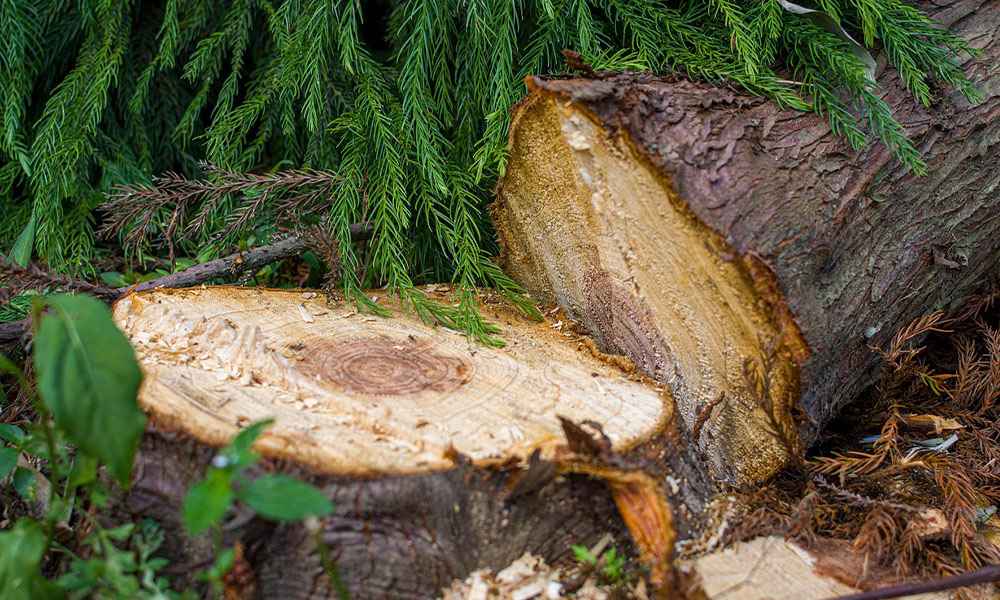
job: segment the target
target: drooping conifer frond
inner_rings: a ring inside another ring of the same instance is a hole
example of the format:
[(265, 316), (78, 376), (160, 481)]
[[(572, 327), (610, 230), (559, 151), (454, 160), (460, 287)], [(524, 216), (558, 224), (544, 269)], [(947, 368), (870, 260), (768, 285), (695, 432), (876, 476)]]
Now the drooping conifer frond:
[[(855, 147), (884, 142), (910, 170), (921, 173), (925, 164), (869, 77), (865, 65), (843, 38), (789, 11), (777, 0), (385, 0), (164, 0), (148, 2), (38, 0), (0, 3), (0, 107), (3, 129), (0, 139), (0, 248), (8, 249), (29, 223), (34, 223), (34, 254), (55, 269), (86, 274), (95, 255), (95, 209), (114, 186), (148, 185), (161, 172), (198, 180), (201, 160), (221, 168), (207, 179), (240, 172), (259, 174), (314, 169), (337, 175), (339, 184), (312, 214), (338, 242), (346, 294), (363, 303), (363, 287), (388, 287), (419, 314), (487, 338), (491, 327), (479, 318), (472, 286), (492, 285), (530, 312), (530, 303), (488, 258), (494, 249), (484, 207), (495, 178), (504, 172), (510, 107), (524, 92), (524, 75), (564, 70), (562, 49), (577, 50), (594, 69), (648, 69), (738, 86), (796, 109), (819, 113)], [(881, 46), (913, 96), (925, 105), (933, 100), (932, 80), (950, 85), (975, 100), (976, 93), (958, 63), (970, 50), (965, 42), (901, 0), (803, 0), (809, 7), (824, 10), (871, 50)], [(178, 251), (225, 254), (234, 243), (263, 242), (275, 231), (273, 198), (251, 186), (185, 207), (199, 216), (199, 237)], [(103, 231), (122, 232), (113, 242), (152, 241), (173, 249), (173, 240), (149, 239), (171, 233), (171, 205), (143, 211), (140, 220)], [(428, 304), (416, 287), (419, 282), (453, 280), (462, 290), (452, 308)], [(349, 223), (374, 220), (377, 232), (361, 256), (350, 238)]]

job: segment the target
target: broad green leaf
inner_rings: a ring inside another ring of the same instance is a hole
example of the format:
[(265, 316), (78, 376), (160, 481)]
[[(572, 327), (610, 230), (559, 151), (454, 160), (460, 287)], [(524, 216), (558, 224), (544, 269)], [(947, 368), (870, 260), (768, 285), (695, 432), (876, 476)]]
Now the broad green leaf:
[(0, 447), (0, 478), (5, 478), (12, 473), (12, 472), (17, 465), (17, 461), (20, 453), (18, 449), (6, 447)]
[(24, 431), (18, 427), (4, 423), (0, 423), (0, 438), (1, 438), (14, 444), (20, 444), (24, 438)]
[(125, 287), (129, 285), (129, 283), (121, 273), (113, 271), (108, 272), (103, 272), (99, 275), (104, 282), (113, 287)]
[(31, 257), (34, 243), (35, 231), (35, 215), (33, 211), (28, 223), (17, 238), (8, 256), (8, 260), (21, 266), (26, 266)]
[(210, 468), (207, 472), (205, 478), (192, 487), (185, 500), (182, 507), (183, 520), (188, 529), (195, 534), (201, 533), (222, 520), (232, 504), (233, 498), (233, 493), (231, 485), (232, 476), (231, 472), (225, 469)]
[(11, 530), (0, 532), (0, 598), (7, 600), (30, 600), (62, 597), (56, 588), (39, 574), (41, 561), (47, 549), (47, 536), (41, 524), (31, 518), (22, 518)]
[(128, 483), (134, 455), (147, 420), (135, 401), (142, 377), (129, 342), (113, 323), (106, 307), (95, 299), (84, 296), (55, 295), (45, 299), (52, 310), (42, 317), (35, 339), (34, 356), (39, 392), (43, 401), (52, 412), (56, 423), (76, 447), (103, 460), (114, 477), (124, 485)]
[(96, 457), (85, 454), (78, 454), (74, 459), (70, 472), (67, 485), (67, 491), (74, 489), (82, 485), (85, 485), (96, 481), (97, 465), (97, 461)]
[(268, 475), (257, 479), (239, 491), (239, 499), (266, 518), (283, 521), (299, 521), (309, 517), (328, 516), (334, 509), (333, 504), (320, 490), (311, 485), (283, 475)]
[(35, 473), (31, 470), (23, 467), (17, 467), (14, 471), (12, 477), (12, 482), (15, 489), (22, 497), (30, 501), (36, 501), (36, 485), (37, 481)]
[(306, 252), (300, 255), (300, 257), (311, 269), (318, 271), (322, 270), (322, 266), (318, 257), (315, 252)]

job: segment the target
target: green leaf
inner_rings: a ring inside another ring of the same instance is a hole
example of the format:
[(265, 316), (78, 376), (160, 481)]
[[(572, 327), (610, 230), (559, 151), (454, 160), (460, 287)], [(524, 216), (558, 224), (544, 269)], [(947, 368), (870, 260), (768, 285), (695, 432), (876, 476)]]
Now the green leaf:
[(25, 518), (18, 521), (15, 527), (8, 531), (0, 532), (0, 598), (7, 600), (25, 600), (57, 598), (63, 595), (39, 574), (41, 561), (47, 549), (47, 536), (41, 524), (31, 518)]
[(239, 433), (233, 440), (228, 447), (219, 454), (227, 459), (224, 466), (234, 468), (243, 468), (254, 464), (260, 456), (251, 450), (253, 444), (265, 429), (273, 423), (273, 419), (268, 419), (253, 424)]
[(4, 447), (0, 447), (0, 478), (5, 478), (10, 475), (17, 465), (18, 458), (20, 454), (19, 449)]
[(80, 486), (89, 484), (97, 480), (97, 458), (93, 456), (85, 454), (78, 454), (75, 458), (69, 476), (67, 486), (67, 492)]
[[(27, 426), (27, 432), (20, 445), (21, 449), (28, 454), (42, 459), (48, 461), (54, 460), (50, 455), (50, 449), (47, 440), (44, 426), (37, 423), (29, 423)], [(60, 447), (57, 441), (56, 450), (57, 458), (65, 452), (65, 447)]]
[(142, 376), (129, 343), (113, 323), (106, 307), (95, 299), (84, 296), (55, 295), (45, 299), (52, 310), (42, 317), (35, 339), (34, 356), (39, 392), (43, 401), (52, 412), (56, 423), (79, 449), (103, 460), (114, 477), (124, 485), (128, 483), (134, 455), (147, 420), (135, 401)]
[(239, 499), (266, 518), (283, 521), (299, 521), (309, 517), (325, 516), (331, 513), (334, 508), (330, 500), (318, 489), (311, 485), (283, 475), (268, 475), (257, 479), (239, 491)]
[(71, 499), (56, 496), (50, 506), (46, 515), (47, 520), (51, 521), (60, 522), (67, 524), (72, 515), (74, 505)]
[(205, 478), (192, 487), (185, 500), (182, 507), (182, 514), (185, 525), (192, 533), (197, 534), (201, 533), (222, 520), (232, 504), (233, 498), (233, 493), (231, 485), (232, 477), (231, 471), (224, 469), (210, 468), (206, 474)]
[(578, 545), (573, 545), (572, 548), (576, 560), (585, 564), (594, 565), (597, 563), (597, 558), (592, 554), (588, 548)]
[(112, 539), (118, 541), (124, 541), (130, 536), (131, 536), (135, 528), (135, 523), (127, 523), (111, 529), (105, 530), (103, 534)]
[(616, 582), (621, 581), (624, 577), (623, 569), (625, 561), (624, 557), (617, 555), (615, 548), (611, 548), (602, 556), (605, 566), (601, 569), (601, 573), (612, 582)]
[(36, 501), (36, 483), (37, 481), (35, 473), (31, 470), (23, 467), (18, 467), (13, 471), (12, 481), (14, 488), (21, 496), (27, 500), (32, 501)]
[(125, 287), (129, 285), (129, 283), (121, 273), (114, 271), (103, 272), (99, 275), (104, 282), (113, 287)]
[(17, 445), (21, 444), (24, 438), (24, 431), (18, 427), (4, 423), (0, 423), (0, 438)]
[(35, 215), (33, 211), (28, 223), (17, 238), (8, 256), (8, 261), (23, 266), (27, 265), (28, 261), (30, 260), (34, 244), (35, 232)]
[(235, 562), (235, 550), (231, 547), (218, 554), (212, 566), (205, 571), (199, 574), (198, 578), (202, 581), (221, 581), (222, 577), (226, 574)]

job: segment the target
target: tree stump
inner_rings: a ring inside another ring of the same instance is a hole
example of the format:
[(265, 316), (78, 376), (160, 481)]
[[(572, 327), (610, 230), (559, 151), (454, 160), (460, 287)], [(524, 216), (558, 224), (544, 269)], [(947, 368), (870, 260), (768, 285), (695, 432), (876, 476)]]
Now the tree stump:
[(689, 433), (701, 428), (696, 444), (714, 477), (734, 482), (760, 480), (780, 468), (787, 453), (774, 431), (798, 429), (807, 444), (836, 412), (872, 382), (877, 360), (869, 346), (885, 345), (894, 330), (935, 309), (950, 307), (995, 276), (1000, 252), (997, 154), (1000, 150), (999, 4), (969, 0), (926, 7), (932, 17), (963, 35), (984, 53), (965, 64), (985, 99), (976, 106), (944, 89), (931, 107), (917, 106), (893, 71), (880, 68), (878, 77), (885, 98), (925, 156), (928, 176), (909, 175), (885, 147), (877, 143), (855, 152), (820, 118), (781, 109), (776, 103), (703, 83), (658, 78), (646, 73), (609, 73), (573, 78), (528, 77), (529, 96), (513, 110), (509, 163), (491, 211), (498, 233), (503, 269), (540, 301), (560, 304), (592, 330), (605, 351), (624, 353), (647, 375), (672, 389), (681, 423)]
[[(665, 561), (672, 543), (671, 517), (653, 480), (624, 464), (622, 456), (668, 443), (673, 402), (620, 357), (604, 357), (566, 321), (531, 322), (494, 300), (483, 309), (504, 327), (505, 349), (470, 346), (464, 335), (423, 325), (411, 315), (385, 319), (357, 313), (348, 303), (329, 302), (312, 292), (204, 287), (200, 289), (158, 290), (125, 296), (113, 309), (114, 318), (133, 344), (145, 376), (138, 400), (152, 422), (141, 449), (128, 503), (137, 515), (156, 518), (170, 535), (164, 551), (179, 579), (212, 560), (212, 540), (185, 534), (178, 511), (189, 487), (203, 475), (218, 446), (228, 443), (242, 427), (269, 417), (276, 420), (254, 447), (266, 457), (257, 472), (282, 471), (314, 482), (333, 500), (337, 512), (323, 522), (321, 531), (354, 598), (428, 598), (476, 568), (500, 569), (528, 551), (555, 562), (571, 560), (573, 544), (589, 545), (610, 531), (625, 549), (630, 547), (626, 525), (638, 533), (639, 552)], [(225, 544), (240, 542), (256, 579), (257, 598), (328, 598), (332, 594), (310, 536), (302, 524), (273, 524), (242, 510), (225, 527)], [(576, 423), (597, 422), (604, 433), (575, 443), (608, 443), (604, 461), (583, 457), (567, 438), (560, 417)], [(447, 302), (444, 285), (430, 295)]]

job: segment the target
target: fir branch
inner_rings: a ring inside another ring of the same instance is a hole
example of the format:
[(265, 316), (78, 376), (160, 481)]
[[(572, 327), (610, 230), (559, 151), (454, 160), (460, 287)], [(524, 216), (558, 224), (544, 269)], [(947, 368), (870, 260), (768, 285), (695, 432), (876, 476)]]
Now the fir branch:
[(82, 279), (67, 275), (48, 271), (33, 263), (23, 266), (10, 262), (0, 254), (0, 304), (8, 304), (13, 297), (30, 292), (68, 291), (86, 293), (102, 298), (114, 298), (114, 290), (102, 284), (95, 284)]
[[(855, 149), (867, 143), (866, 131), (890, 148), (909, 170), (920, 173), (925, 166), (902, 127), (843, 42), (781, 8), (776, 0), (649, 1), (645, 0), (526, 0), (518, 2), (391, 0), (361, 32), (362, 4), (354, 0), (164, 0), (152, 3), (40, 0), (0, 3), (0, 110), (3, 126), (0, 136), (0, 243), (9, 247), (34, 213), (37, 224), (35, 254), (55, 269), (85, 274), (96, 255), (94, 227), (136, 257), (164, 246), (168, 256), (224, 252), (233, 244), (264, 238), (302, 218), (336, 242), (347, 295), (364, 304), (362, 288), (388, 286), (410, 309), (489, 339), (489, 325), (478, 319), (473, 287), (490, 284), (530, 313), (531, 303), (490, 261), (491, 229), (483, 214), (492, 182), (505, 171), (510, 106), (524, 93), (524, 75), (563, 70), (562, 49), (576, 50), (595, 69), (629, 68), (681, 74), (775, 99), (784, 107), (820, 113)], [(880, 44), (912, 95), (924, 104), (934, 101), (936, 82), (950, 85), (974, 102), (979, 97), (960, 66), (964, 55), (974, 53), (967, 42), (931, 21), (923, 12), (897, 0), (818, 0), (817, 5), (871, 45)], [(216, 192), (145, 196), (145, 190), (199, 178), (199, 162), (205, 159), (228, 170), (208, 176)], [(452, 280), (460, 286), (457, 308), (428, 305), (416, 282)], [(305, 180), (279, 185), (278, 179), (308, 172), (338, 174), (341, 184), (326, 189)], [(364, 250), (351, 241), (348, 224), (372, 219), (378, 233)], [(93, 210), (110, 189), (119, 205), (99, 223)], [(254, 174), (237, 183), (235, 172), (276, 173), (273, 181)], [(297, 207), (291, 186), (307, 186)], [(121, 198), (119, 185), (134, 190), (132, 201)], [(385, 47), (368, 34), (381, 28)]]
[(173, 172), (153, 179), (152, 185), (138, 184), (115, 186), (101, 208), (108, 214), (98, 234), (106, 238), (120, 236), (133, 255), (149, 245), (151, 234), (160, 233), (171, 248), (181, 239), (192, 239), (204, 233), (212, 223), (210, 217), (216, 207), (227, 199), (242, 197), (229, 212), (227, 226), (215, 236), (220, 239), (242, 231), (264, 218), (272, 223), (324, 214), (330, 200), (340, 190), (343, 180), (337, 173), (313, 170), (291, 170), (262, 175), (232, 172), (204, 163), (203, 168), (209, 179), (192, 180)]

